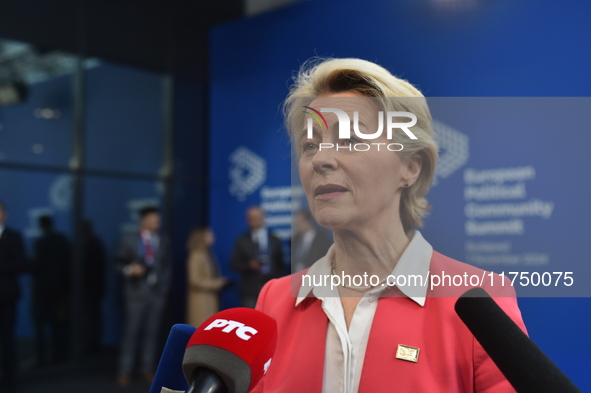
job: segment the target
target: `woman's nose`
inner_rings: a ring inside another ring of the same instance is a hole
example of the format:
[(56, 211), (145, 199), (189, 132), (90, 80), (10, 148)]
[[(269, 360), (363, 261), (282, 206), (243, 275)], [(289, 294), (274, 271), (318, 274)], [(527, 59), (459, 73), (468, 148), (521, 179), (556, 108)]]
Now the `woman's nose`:
[(336, 156), (336, 145), (333, 143), (324, 142), (319, 144), (318, 150), (312, 159), (311, 162), (313, 169), (318, 173), (325, 171), (334, 170), (338, 168), (338, 162)]

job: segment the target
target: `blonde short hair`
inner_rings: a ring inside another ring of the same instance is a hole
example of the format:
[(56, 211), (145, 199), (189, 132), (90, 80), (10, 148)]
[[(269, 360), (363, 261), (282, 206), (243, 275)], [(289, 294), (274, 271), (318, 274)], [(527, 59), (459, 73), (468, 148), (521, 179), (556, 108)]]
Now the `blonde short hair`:
[[(402, 190), (400, 206), (400, 215), (405, 231), (422, 226), (422, 219), (427, 213), (430, 207), (427, 202), (426, 197), (432, 183), (438, 156), (438, 147), (431, 124), (432, 118), (425, 98), (420, 91), (408, 82), (394, 76), (384, 68), (374, 63), (359, 59), (346, 58), (342, 59), (313, 59), (305, 63), (295, 77), (288, 96), (284, 103), (284, 112), (286, 127), (293, 142), (295, 133), (304, 129), (305, 115), (302, 110), (302, 106), (306, 106), (318, 96), (343, 92), (356, 92), (364, 96), (376, 98), (385, 111), (407, 111), (417, 115), (417, 124), (410, 129), (418, 139), (404, 138), (404, 149), (398, 152), (402, 160), (407, 160), (416, 155), (420, 155), (422, 162), (422, 169), (417, 181), (409, 187)], [(402, 142), (401, 132), (392, 136), (393, 142)], [(296, 143), (297, 155), (301, 154)]]

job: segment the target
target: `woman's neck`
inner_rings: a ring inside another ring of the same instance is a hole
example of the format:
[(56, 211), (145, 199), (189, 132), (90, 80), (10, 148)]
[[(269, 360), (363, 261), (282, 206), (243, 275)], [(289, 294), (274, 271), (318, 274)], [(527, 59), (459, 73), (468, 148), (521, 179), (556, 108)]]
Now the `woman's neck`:
[(391, 223), (382, 227), (374, 226), (363, 226), (353, 230), (334, 231), (334, 238), (335, 246), (333, 256), (333, 263), (337, 274), (344, 273), (350, 275), (376, 275), (380, 277), (384, 277), (391, 273), (402, 254), (411, 241), (405, 232), (400, 221), (396, 220), (394, 224)]

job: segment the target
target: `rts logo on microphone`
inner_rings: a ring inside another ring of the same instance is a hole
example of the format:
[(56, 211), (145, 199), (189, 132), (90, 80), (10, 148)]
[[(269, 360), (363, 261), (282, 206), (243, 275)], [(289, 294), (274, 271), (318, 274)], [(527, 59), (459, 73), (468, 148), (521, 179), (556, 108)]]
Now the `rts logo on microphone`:
[(227, 333), (231, 333), (235, 329), (235, 333), (241, 340), (247, 341), (253, 336), (259, 332), (257, 330), (242, 323), (237, 321), (222, 319), (216, 319), (203, 330), (210, 330), (214, 328), (222, 328), (223, 326), (222, 332)]

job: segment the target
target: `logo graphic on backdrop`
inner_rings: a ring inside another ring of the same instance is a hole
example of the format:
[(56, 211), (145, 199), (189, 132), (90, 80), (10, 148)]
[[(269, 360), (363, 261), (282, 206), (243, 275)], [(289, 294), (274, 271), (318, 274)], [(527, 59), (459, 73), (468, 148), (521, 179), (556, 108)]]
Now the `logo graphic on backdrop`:
[(440, 154), (434, 178), (433, 185), (437, 185), (439, 179), (443, 179), (447, 178), (468, 162), (469, 156), (469, 140), (468, 136), (453, 128), (437, 120), (433, 120), (432, 127), (436, 135), (436, 139), (440, 148)]
[(46, 215), (55, 216), (58, 214), (65, 212), (66, 213), (70, 211), (72, 207), (72, 197), (73, 193), (72, 176), (68, 175), (57, 175), (47, 189), (47, 196), (50, 206), (44, 206), (32, 207), (27, 210), (27, 214), (29, 221), (28, 227), (24, 228), (24, 236), (31, 239), (39, 237), (41, 233), (38, 222), (39, 217)]
[(60, 175), (54, 180), (50, 186), (49, 193), (49, 199), (52, 206), (56, 209), (60, 211), (67, 211), (71, 209), (72, 201), (73, 190), (72, 185), (72, 177), (69, 175)]
[[(391, 140), (395, 129), (400, 129), (411, 139), (418, 139), (409, 128), (413, 126), (417, 123), (417, 117), (413, 113), (401, 111), (387, 111), (385, 117), (383, 111), (378, 111), (378, 128), (376, 132), (372, 133), (362, 133), (359, 126), (359, 115), (358, 111), (353, 111), (353, 123), (346, 111), (335, 108), (320, 108), (320, 110), (310, 107), (304, 106), (307, 110), (302, 112), (310, 116), (307, 120), (307, 138), (312, 140), (313, 136), (314, 120), (319, 125), (322, 130), (325, 126), (328, 130), (328, 124), (322, 113), (333, 113), (338, 117), (339, 139), (351, 139), (351, 124), (353, 124), (353, 130), (355, 135), (362, 140), (372, 140), (380, 137), (384, 130), (384, 117), (387, 119), (386, 124), (386, 137)], [(379, 150), (381, 145), (387, 145), (384, 143), (357, 143), (353, 145), (353, 149), (357, 151), (367, 151), (373, 146)], [(328, 143), (319, 143), (319, 150), (335, 148), (351, 150), (350, 146), (345, 147)], [(399, 143), (391, 143), (385, 147), (391, 151), (399, 151), (403, 149), (403, 145)], [(411, 121), (403, 122), (398, 122), (398, 118), (409, 118)]]
[(265, 182), (267, 173), (267, 165), (264, 159), (244, 146), (240, 146), (230, 154), (229, 159), (231, 164), (229, 170), (229, 175), (231, 182), (229, 186), (229, 193), (234, 196), (240, 201), (244, 201), (246, 197), (254, 193)]

